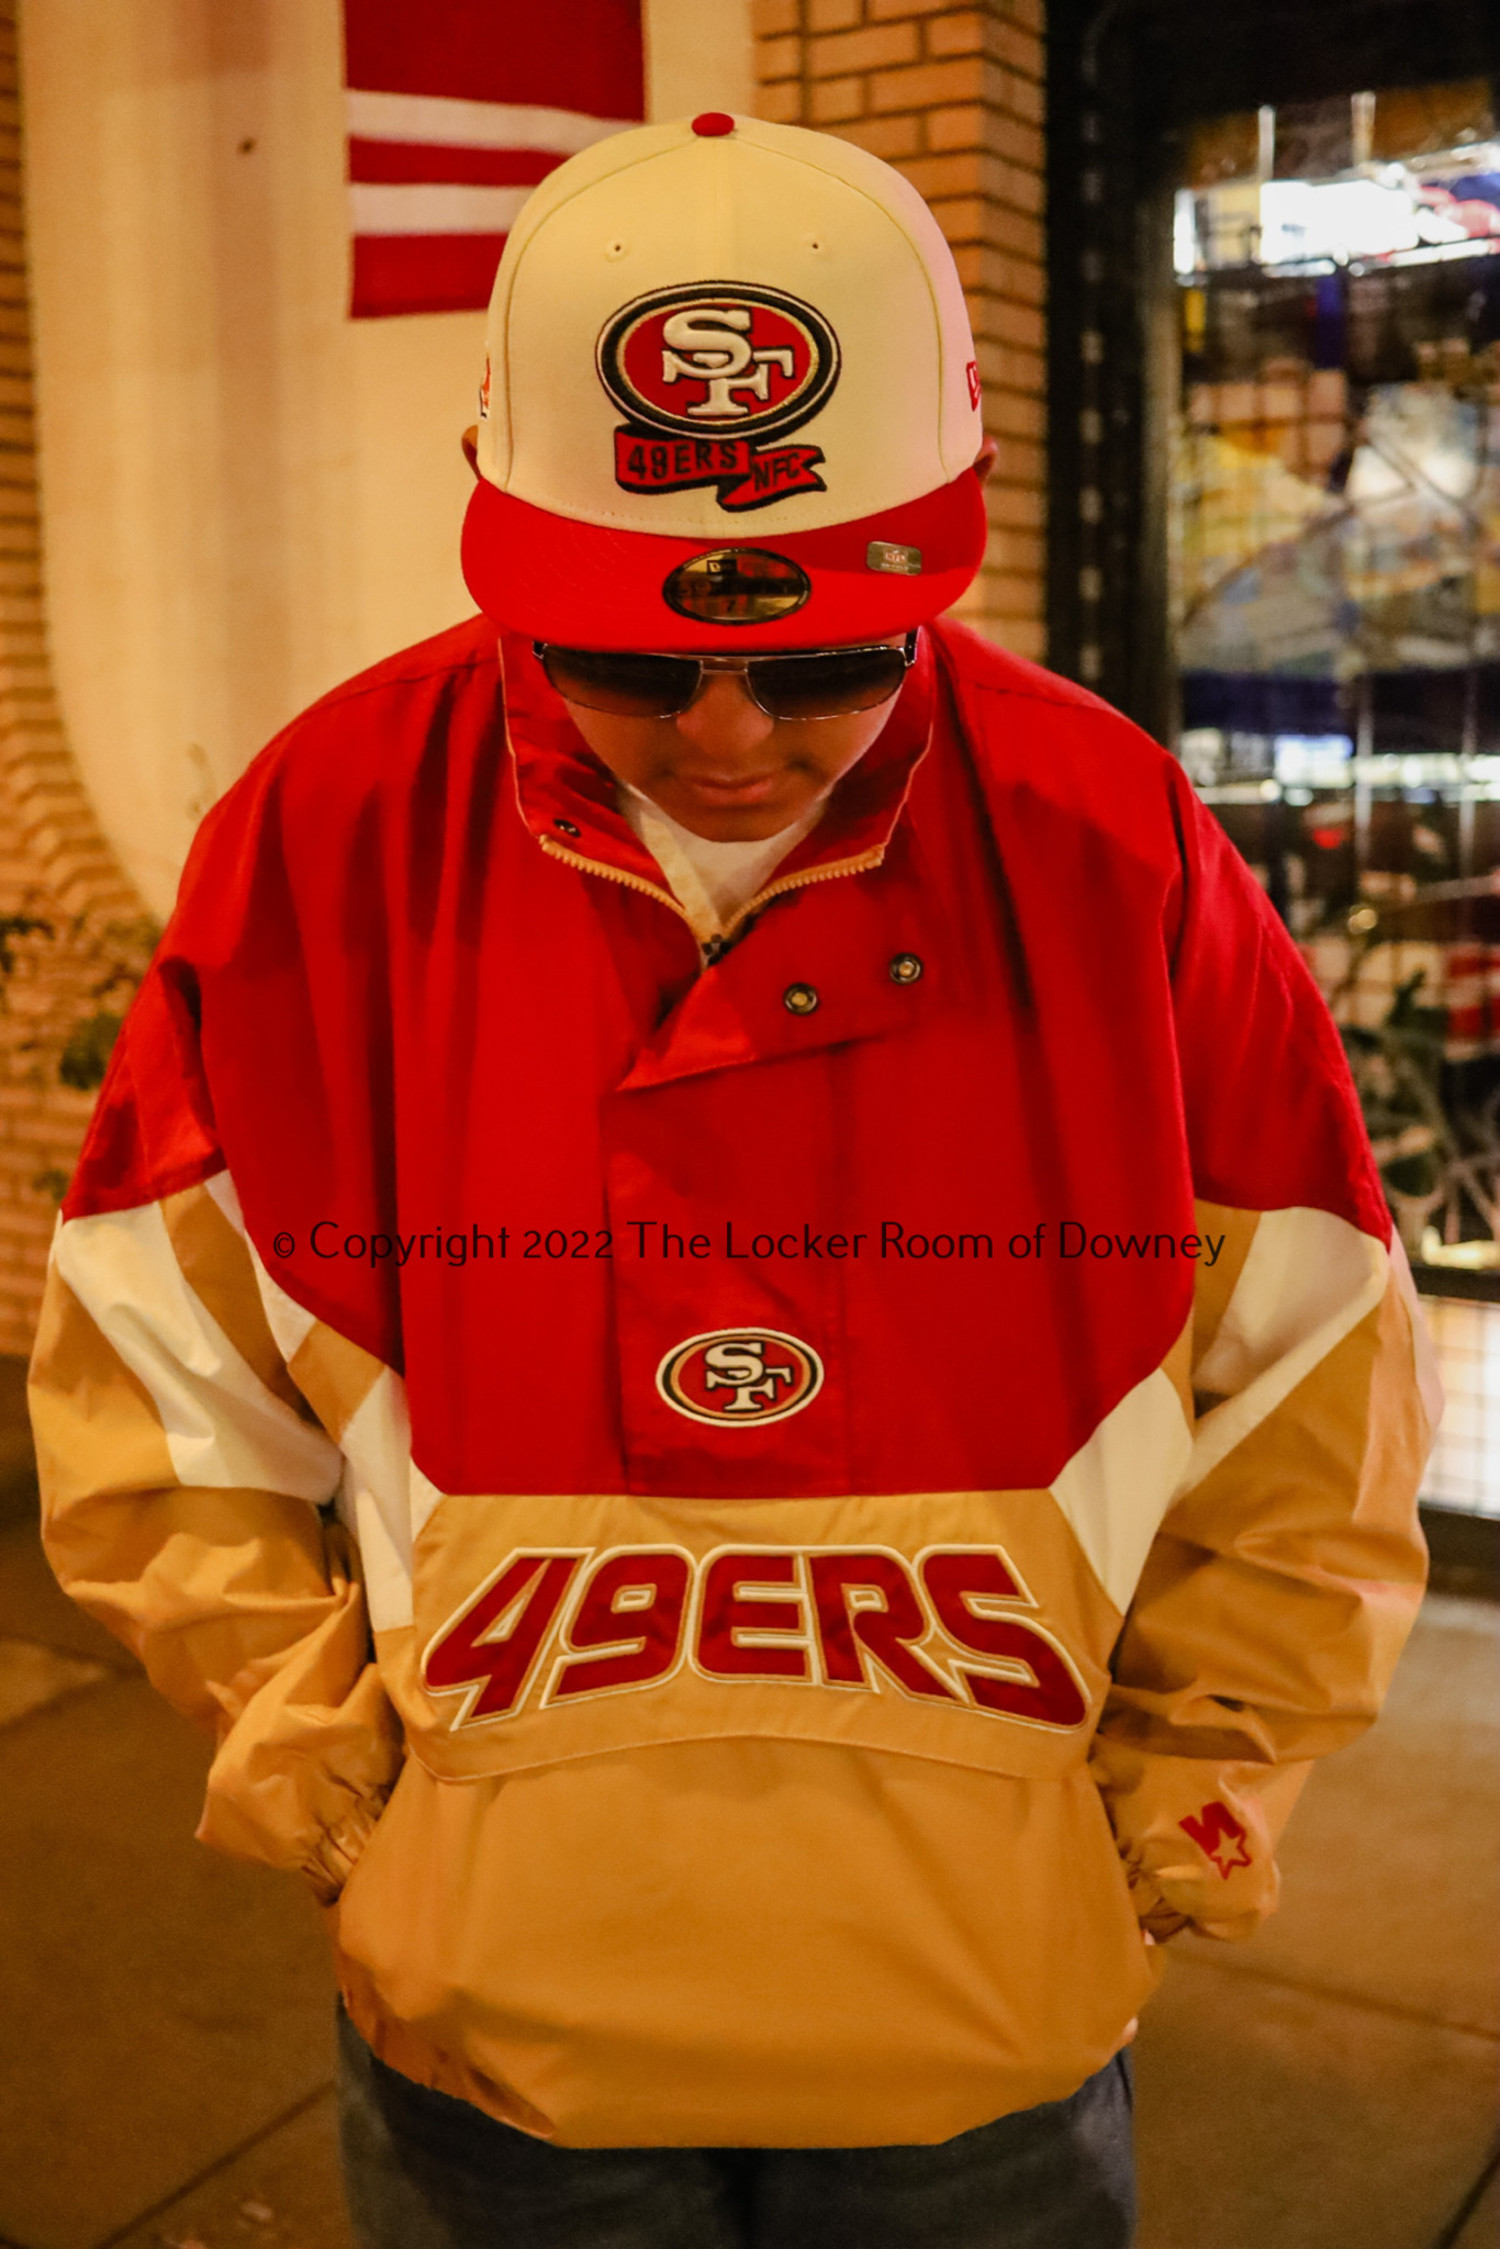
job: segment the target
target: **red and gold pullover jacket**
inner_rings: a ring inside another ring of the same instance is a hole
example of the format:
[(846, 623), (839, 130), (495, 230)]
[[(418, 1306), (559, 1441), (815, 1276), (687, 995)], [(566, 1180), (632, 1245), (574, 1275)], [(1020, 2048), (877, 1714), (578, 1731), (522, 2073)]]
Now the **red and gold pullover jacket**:
[(202, 1838), (308, 1876), (330, 1904), (345, 2002), (368, 2041), (400, 2070), (565, 2145), (931, 2142), (1073, 2089), (1118, 2048), (1154, 1976), (1142, 1929), (1247, 1933), (1275, 1902), (1274, 1840), (1309, 1765), (1371, 1719), (1419, 1598), (1423, 1558), (1412, 1505), (1430, 1429), (1411, 1301), (1332, 1024), (1288, 940), (1173, 760), (1091, 696), (948, 626), (931, 633), (882, 737), (708, 960), (529, 652), (476, 619), (326, 697), (269, 748), (203, 824), (176, 913), (123, 1033), (59, 1227), (32, 1378), (50, 1558), (69, 1592), (130, 1642), (165, 1695), (218, 1730)]

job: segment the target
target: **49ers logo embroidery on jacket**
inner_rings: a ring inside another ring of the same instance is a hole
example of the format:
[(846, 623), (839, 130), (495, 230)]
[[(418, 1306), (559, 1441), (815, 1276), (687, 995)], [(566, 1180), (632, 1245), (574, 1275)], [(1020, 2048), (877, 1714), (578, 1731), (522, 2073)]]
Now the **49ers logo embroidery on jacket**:
[(819, 447), (805, 445), (763, 450), (763, 440), (801, 426), (824, 407), (838, 380), (841, 356), (834, 330), (818, 311), (787, 293), (759, 286), (707, 282), (656, 290), (625, 305), (607, 322), (597, 345), (597, 368), (604, 387), (627, 420), (615, 433), (615, 476), (623, 490), (650, 494), (714, 485), (719, 506), (734, 513), (765, 506), (792, 492), (826, 490), (815, 468), (825, 458)]
[(756, 1425), (793, 1415), (811, 1402), (823, 1383), (823, 1365), (812, 1347), (778, 1330), (735, 1329), (691, 1337), (664, 1356), (657, 1372), (657, 1388), (667, 1403), (689, 1418), (730, 1428)]
[(515, 1550), (429, 1642), (421, 1673), (431, 1695), (461, 1695), (452, 1731), (598, 1696), (661, 1688), (685, 1665), (702, 1679), (726, 1685), (775, 1682), (838, 1692), (885, 1693), (1046, 1728), (1073, 1729), (1088, 1717), (1088, 1697), (1070, 1656), (1033, 1614), (1037, 1605), (1002, 1549), (987, 1547), (928, 1548), (912, 1560), (883, 1547), (720, 1548), (700, 1559), (674, 1545)]

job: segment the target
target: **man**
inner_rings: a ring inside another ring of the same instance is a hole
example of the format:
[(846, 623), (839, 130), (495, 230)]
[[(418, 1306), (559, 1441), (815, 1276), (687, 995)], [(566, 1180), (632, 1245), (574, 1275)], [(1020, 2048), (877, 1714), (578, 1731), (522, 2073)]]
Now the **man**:
[(203, 1839), (305, 1873), (331, 1907), (345, 2006), (345, 2154), (357, 2224), (368, 2243), (1117, 2245), (1131, 2230), (1126, 2044), (1155, 1974), (1150, 1937), (1247, 1934), (1275, 1902), (1274, 1842), (1309, 1765), (1371, 1718), (1421, 1591), (1412, 1501), (1426, 1439), (1410, 1304), (1334, 1030), (1276, 920), (1171, 760), (1090, 696), (935, 620), (971, 580), (983, 550), (978, 383), (957, 275), (930, 215), (895, 173), (837, 140), (714, 115), (611, 138), (544, 182), (510, 239), (492, 305), (465, 568), (484, 615), (340, 688), (274, 743), (204, 824), (176, 916), (125, 1032), (60, 1229), (33, 1377), (50, 1555), (72, 1593), (130, 1639), (165, 1692), (218, 1729)]

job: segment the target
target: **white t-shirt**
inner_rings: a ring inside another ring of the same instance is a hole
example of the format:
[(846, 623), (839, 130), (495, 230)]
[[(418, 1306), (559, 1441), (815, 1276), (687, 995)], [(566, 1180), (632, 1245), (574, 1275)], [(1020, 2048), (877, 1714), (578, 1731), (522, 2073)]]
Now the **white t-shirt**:
[(703, 838), (674, 820), (642, 792), (625, 783), (618, 784), (619, 808), (639, 839), (656, 860), (701, 946), (722, 933), (737, 911), (767, 883), (776, 867), (814, 827), (824, 807), (821, 799), (794, 823), (768, 838), (742, 842), (724, 842)]

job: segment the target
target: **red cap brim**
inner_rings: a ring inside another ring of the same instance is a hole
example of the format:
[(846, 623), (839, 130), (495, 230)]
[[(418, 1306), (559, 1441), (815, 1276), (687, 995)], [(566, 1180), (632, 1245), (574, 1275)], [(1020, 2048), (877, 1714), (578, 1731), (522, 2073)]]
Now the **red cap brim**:
[[(971, 582), (982, 560), (988, 524), (980, 484), (970, 469), (951, 483), (905, 505), (853, 522), (797, 533), (735, 525), (737, 537), (686, 539), (598, 526), (547, 512), (479, 480), (463, 525), (462, 563), (467, 586), (481, 610), (498, 624), (537, 640), (601, 649), (698, 650), (746, 646), (768, 648), (829, 647), (908, 631), (950, 607)], [(664, 582), (686, 559), (726, 548), (755, 548), (788, 557), (807, 574), (813, 591), (801, 608), (775, 621), (745, 625), (695, 621), (674, 611), (663, 595)], [(870, 542), (919, 550), (921, 573), (902, 575), (869, 567)]]

